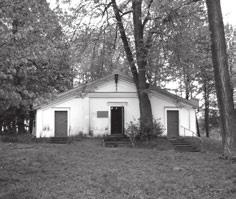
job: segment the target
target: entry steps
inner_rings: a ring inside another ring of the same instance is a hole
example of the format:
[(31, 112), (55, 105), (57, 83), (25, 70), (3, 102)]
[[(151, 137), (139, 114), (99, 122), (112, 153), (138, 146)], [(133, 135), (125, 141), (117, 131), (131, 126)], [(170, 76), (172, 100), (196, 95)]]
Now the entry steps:
[(65, 144), (69, 143), (69, 141), (68, 137), (52, 137), (49, 139), (49, 143), (58, 144)]
[(200, 149), (198, 147), (194, 146), (187, 141), (183, 138), (179, 137), (181, 138), (168, 138), (169, 142), (174, 146), (175, 151), (180, 152), (200, 152)]
[(103, 138), (103, 143), (105, 147), (124, 147), (131, 146), (131, 144), (129, 138), (123, 134), (111, 134), (113, 135), (109, 135)]

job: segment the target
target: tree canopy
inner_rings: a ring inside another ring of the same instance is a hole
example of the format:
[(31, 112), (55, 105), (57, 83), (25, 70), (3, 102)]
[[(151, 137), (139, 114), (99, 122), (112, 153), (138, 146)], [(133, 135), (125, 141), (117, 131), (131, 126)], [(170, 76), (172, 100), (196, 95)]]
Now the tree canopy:
[[(72, 85), (72, 71), (69, 63), (70, 55), (69, 46), (66, 40), (56, 15), (50, 9), (46, 0), (34, 1), (30, 0), (20, 1), (12, 1), (4, 0), (0, 2), (0, 30), (0, 79), (1, 83), (0, 94), (0, 112), (1, 116), (0, 120), (9, 130), (9, 123), (14, 123), (21, 122), (21, 127), (24, 123), (24, 119), (28, 116), (33, 104), (51, 95), (57, 91), (63, 91)], [(24, 130), (23, 126), (20, 130)]]

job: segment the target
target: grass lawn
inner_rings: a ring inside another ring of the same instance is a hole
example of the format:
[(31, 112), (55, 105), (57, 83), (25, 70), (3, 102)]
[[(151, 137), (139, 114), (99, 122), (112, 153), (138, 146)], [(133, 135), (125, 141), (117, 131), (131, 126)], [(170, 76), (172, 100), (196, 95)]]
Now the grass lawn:
[(106, 148), (101, 146), (101, 140), (93, 139), (95, 140), (85, 140), (65, 145), (40, 143), (22, 144), (0, 143), (0, 199), (101, 199), (190, 199), (236, 199), (236, 165), (219, 159), (217, 154), (212, 152), (198, 153), (178, 153), (172, 150), (164, 150), (136, 148)]

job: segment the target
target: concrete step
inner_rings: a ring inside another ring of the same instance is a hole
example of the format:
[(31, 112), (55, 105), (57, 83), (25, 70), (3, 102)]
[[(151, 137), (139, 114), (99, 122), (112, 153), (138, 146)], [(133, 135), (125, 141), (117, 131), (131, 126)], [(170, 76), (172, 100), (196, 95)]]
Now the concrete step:
[(111, 135), (104, 137), (104, 141), (129, 141), (129, 138), (126, 136), (122, 134), (117, 134), (119, 135)]
[(131, 146), (130, 142), (104, 142), (104, 146), (107, 147), (127, 147)]
[(58, 144), (67, 144), (69, 141), (68, 137), (52, 137), (49, 139), (49, 143)]
[(118, 135), (114, 134), (116, 135), (111, 135), (104, 137), (103, 142), (104, 140), (104, 146), (107, 147), (118, 147), (129, 146), (131, 145), (128, 137), (122, 134), (116, 134)]
[(199, 152), (200, 150), (194, 146), (193, 146), (189, 143), (183, 139), (181, 138), (177, 138), (175, 139), (168, 139), (171, 144), (173, 145), (175, 150), (179, 152)]

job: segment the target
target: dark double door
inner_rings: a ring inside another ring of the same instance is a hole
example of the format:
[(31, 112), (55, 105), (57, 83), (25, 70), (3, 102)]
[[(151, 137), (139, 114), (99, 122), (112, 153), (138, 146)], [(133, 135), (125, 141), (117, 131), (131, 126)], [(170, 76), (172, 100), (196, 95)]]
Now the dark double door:
[(110, 108), (111, 118), (111, 133), (112, 135), (117, 134), (123, 134), (124, 132), (124, 107), (116, 106), (114, 106)]

